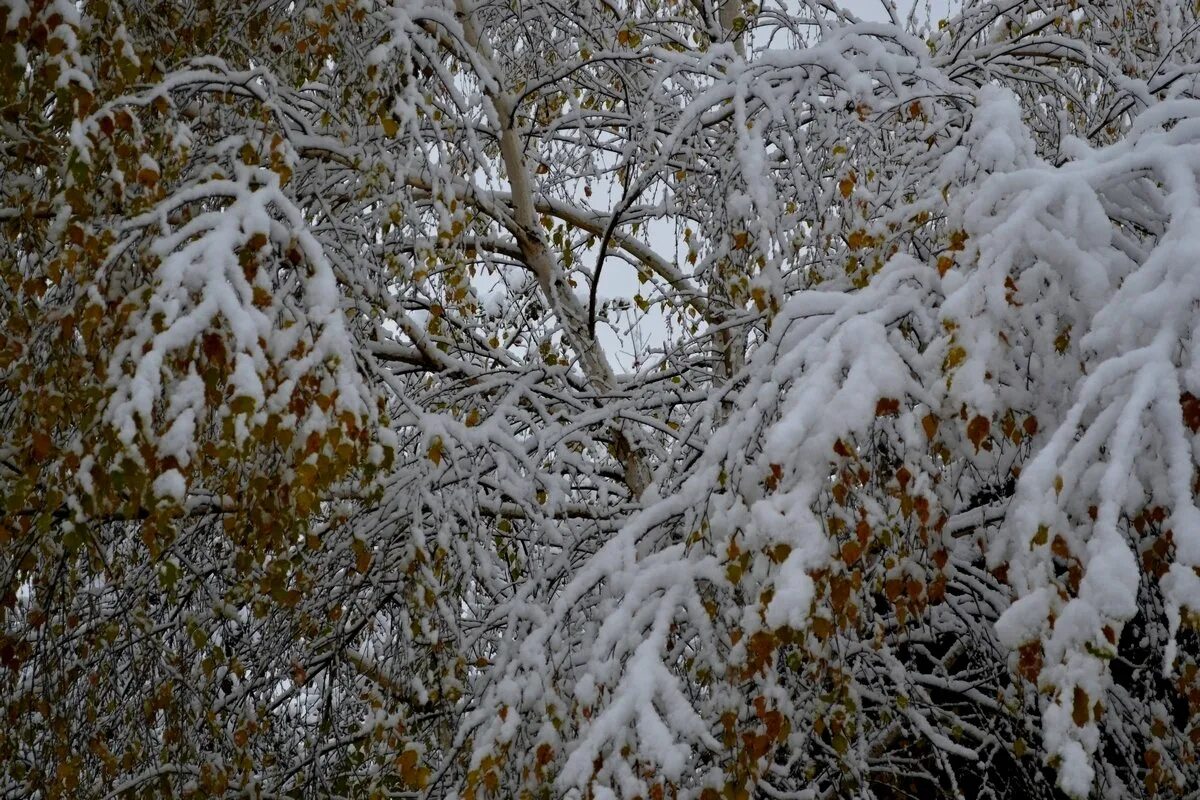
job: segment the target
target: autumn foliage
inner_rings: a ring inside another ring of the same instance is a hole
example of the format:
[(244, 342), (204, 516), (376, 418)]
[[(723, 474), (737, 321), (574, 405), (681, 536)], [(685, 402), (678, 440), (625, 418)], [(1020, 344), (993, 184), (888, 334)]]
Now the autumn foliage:
[(664, 800), (947, 797), (1181, 797), (1200, 784), (1200, 483), (1200, 343), (1194, 341), (1200, 297), (1200, 17), (1188, 1), (963, 2), (942, 20), (881, 3), (874, 22), (827, 2), (273, 0), (0, 0), (0, 796), (7, 798), (262, 797)]

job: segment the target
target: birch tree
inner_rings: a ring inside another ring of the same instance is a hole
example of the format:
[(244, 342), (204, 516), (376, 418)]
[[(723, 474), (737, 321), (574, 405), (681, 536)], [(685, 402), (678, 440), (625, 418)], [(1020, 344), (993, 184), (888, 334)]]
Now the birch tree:
[(0, 697), (0, 792), (6, 797), (798, 798), (1184, 796), (1200, 782), (1200, 513), (1196, 505), (1200, 375), (1193, 335), (1200, 293), (1200, 119), (1197, 8), (1185, 2), (966, 2), (943, 20), (883, 4), (875, 22), (828, 2), (356, 0), (220, 2), (0, 0)]

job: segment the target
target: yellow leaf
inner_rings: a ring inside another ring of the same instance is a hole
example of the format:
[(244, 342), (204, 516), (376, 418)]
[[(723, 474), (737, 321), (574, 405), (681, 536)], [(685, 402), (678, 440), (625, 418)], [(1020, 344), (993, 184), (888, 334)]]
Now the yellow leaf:
[(369, 550), (363, 542), (358, 539), (354, 539), (351, 546), (355, 556), (355, 568), (358, 573), (365, 573), (368, 569), (372, 560), (372, 556)]
[(1048, 540), (1048, 535), (1049, 529), (1045, 524), (1039, 526), (1031, 542), (1031, 547), (1045, 545)]
[(297, 482), (302, 486), (308, 488), (312, 488), (316, 482), (317, 474), (316, 468), (312, 463), (305, 462), (296, 468), (295, 473)]
[(855, 250), (864, 248), (869, 246), (871, 242), (871, 237), (864, 231), (860, 229), (852, 232), (847, 238), (847, 244), (849, 248)]
[(248, 414), (254, 411), (256, 403), (253, 397), (243, 395), (237, 397), (231, 402), (230, 407), (232, 413), (236, 415), (243, 414)]
[(856, 183), (856, 174), (852, 171), (848, 176), (839, 182), (839, 191), (842, 197), (848, 199), (852, 193)]

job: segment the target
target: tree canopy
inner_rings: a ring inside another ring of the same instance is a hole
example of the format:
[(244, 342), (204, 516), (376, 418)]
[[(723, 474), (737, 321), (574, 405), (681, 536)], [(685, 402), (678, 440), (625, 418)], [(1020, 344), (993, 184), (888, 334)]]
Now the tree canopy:
[(0, 796), (11, 798), (563, 798), (590, 800), (1190, 796), (1200, 784), (1200, 339), (1200, 7), (1188, 0), (970, 0), (931, 20), (882, 0), (876, 22), (828, 0), (0, 0)]

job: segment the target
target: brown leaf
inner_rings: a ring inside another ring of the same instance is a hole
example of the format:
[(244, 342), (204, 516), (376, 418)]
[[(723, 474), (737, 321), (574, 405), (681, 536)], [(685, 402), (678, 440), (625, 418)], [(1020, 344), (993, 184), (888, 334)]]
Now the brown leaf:
[(848, 580), (839, 576), (834, 576), (830, 582), (830, 601), (832, 608), (836, 611), (840, 611), (844, 608), (849, 596), (851, 586)]
[(880, 398), (877, 403), (876, 409), (875, 413), (877, 417), (890, 416), (898, 416), (900, 404), (898, 399), (892, 398)]
[(1200, 431), (1200, 398), (1198, 398), (1190, 392), (1184, 392), (1180, 397), (1180, 403), (1184, 422), (1192, 432)]
[(854, 172), (851, 172), (848, 176), (839, 182), (839, 191), (842, 197), (848, 199), (852, 193), (856, 182), (856, 176)]
[(40, 431), (36, 431), (32, 434), (31, 441), (31, 451), (35, 461), (43, 461), (49, 456), (52, 450), (53, 443), (51, 437), (45, 433)]
[(1087, 693), (1081, 688), (1077, 686), (1074, 688), (1073, 699), (1072, 718), (1077, 726), (1082, 727), (1087, 724), (1090, 718), (1089, 699)]
[(945, 575), (940, 575), (927, 586), (927, 594), (931, 603), (937, 604), (944, 600), (947, 582)]
[(1060, 533), (1054, 537), (1051, 543), (1051, 552), (1056, 556), (1063, 559), (1069, 558), (1071, 554), (1069, 546), (1065, 538)]
[(1036, 681), (1042, 668), (1043, 660), (1041, 644), (1037, 640), (1020, 646), (1018, 650), (1019, 657), (1018, 664), (1018, 671), (1023, 677), (1032, 682)]
[(967, 429), (967, 434), (969, 439), (975, 447), (977, 453), (988, 437), (990, 430), (990, 419), (981, 415), (976, 415), (969, 423)]
[(223, 365), (226, 360), (226, 350), (221, 336), (215, 333), (207, 333), (202, 337), (201, 344), (202, 351), (206, 358), (211, 362), (218, 365)]

